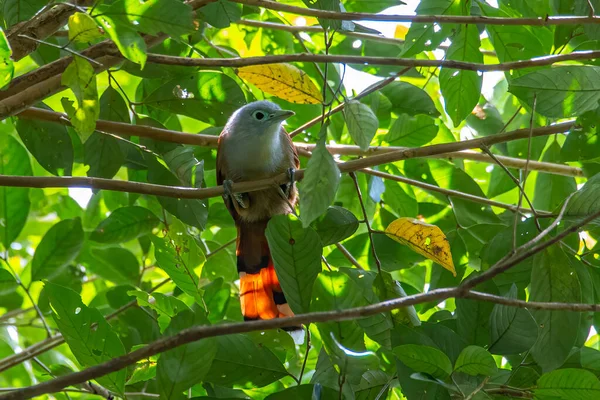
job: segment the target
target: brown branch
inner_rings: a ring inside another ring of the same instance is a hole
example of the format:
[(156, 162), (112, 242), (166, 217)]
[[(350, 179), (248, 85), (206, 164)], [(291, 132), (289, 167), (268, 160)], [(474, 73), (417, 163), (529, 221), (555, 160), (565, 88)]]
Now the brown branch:
[[(41, 177), (0, 175), (0, 185), (15, 187), (34, 187), (38, 188), (61, 187), (77, 187), (95, 189), (100, 189), (179, 198), (205, 199), (224, 195), (223, 186), (218, 186), (200, 189), (187, 187), (166, 186), (153, 184), (88, 177)], [(484, 145), (491, 145), (524, 138), (529, 134), (529, 129), (521, 129), (515, 131), (476, 139), (398, 150), (338, 164), (340, 171), (346, 173), (383, 164), (390, 163), (411, 158), (424, 157), (473, 148), (479, 148)], [(254, 181), (233, 183), (233, 191), (241, 193), (264, 189), (287, 182), (288, 178), (286, 172), (270, 178)], [(534, 129), (532, 133), (534, 137), (554, 134), (567, 131), (575, 126), (574, 122), (563, 123)], [(299, 181), (303, 178), (304, 170), (300, 169), (296, 173), (296, 177)]]
[[(260, 28), (278, 30), (289, 32), (293, 34), (296, 34), (304, 32), (321, 34), (324, 32), (322, 27), (317, 25), (313, 26), (301, 26), (287, 25), (273, 22), (252, 20), (242, 19), (234, 23), (238, 25)], [(340, 34), (362, 40), (367, 40), (401, 46), (406, 42), (400, 39), (386, 37), (381, 35), (350, 31), (337, 31), (336, 34)], [(492, 51), (482, 50), (482, 54), (496, 56), (496, 53)], [(446, 51), (448, 50), (448, 46), (441, 45), (436, 48)]]
[(357, 269), (364, 270), (364, 269), (356, 259), (341, 243), (337, 242), (338, 243), (335, 243), (336, 248), (349, 260)]
[(600, 312), (600, 304), (585, 304), (577, 303), (573, 304), (550, 302), (530, 302), (477, 292), (464, 292), (459, 287), (437, 289), (424, 293), (394, 299), (366, 306), (341, 310), (300, 314), (293, 317), (206, 326), (200, 326), (186, 329), (172, 336), (159, 339), (137, 350), (95, 366), (48, 381), (0, 395), (0, 399), (4, 400), (29, 399), (43, 394), (56, 392), (68, 386), (91, 380), (119, 370), (149, 357), (204, 338), (295, 326), (312, 323), (350, 320), (365, 317), (400, 308), (432, 301), (440, 301), (450, 298), (462, 297), (520, 308), (551, 310), (566, 310), (580, 312)]
[[(450, 189), (443, 188), (416, 180), (390, 174), (367, 168), (359, 171), (371, 175), (395, 181), (400, 182), (426, 190), (433, 191), (450, 196), (461, 198), (466, 200), (500, 208), (516, 212), (517, 211), (523, 213), (533, 213), (532, 209), (523, 208), (513, 205), (492, 200), (482, 197)], [(536, 209), (538, 215), (549, 215), (553, 213)]]
[(560, 25), (587, 24), (596, 24), (600, 23), (600, 18), (593, 16), (586, 17), (574, 16), (548, 16), (536, 18), (508, 18), (477, 16), (432, 15), (390, 15), (355, 12), (340, 12), (312, 9), (294, 6), (267, 0), (229, 0), (237, 3), (262, 7), (272, 10), (292, 13), (300, 15), (339, 20), (364, 21), (380, 21), (403, 22), (432, 23), (480, 24), (495, 25), (524, 25), (537, 26)]
[[(97, 120), (96, 126), (98, 131), (123, 136), (137, 136), (150, 138), (155, 140), (213, 148), (217, 147), (218, 137), (214, 135), (192, 134), (147, 126), (130, 124), (103, 120)], [(363, 156), (386, 153), (407, 149), (406, 147), (390, 146), (383, 147), (379, 146), (370, 147), (367, 151), (363, 151), (356, 145), (327, 145), (328, 152), (335, 155)], [(579, 177), (584, 177), (582, 169), (566, 165), (545, 162), (529, 161), (529, 169), (554, 174)], [(70, 122), (66, 114), (60, 113), (38, 108), (30, 108), (18, 114), (19, 118), (43, 120), (70, 126)], [(431, 156), (431, 158), (457, 158), (489, 163), (496, 162), (485, 154), (469, 151), (460, 151)], [(508, 167), (523, 169), (527, 161), (523, 159), (494, 155), (498, 160)], [(300, 142), (295, 142), (296, 147), (300, 150), (313, 151), (315, 144)]]
[(73, 5), (67, 4), (57, 4), (36, 15), (31, 19), (15, 26), (11, 27), (6, 33), (12, 52), (11, 59), (18, 61), (37, 49), (38, 43), (36, 43), (18, 36), (21, 35), (26, 35), (40, 40), (44, 40), (53, 34), (67, 23), (68, 19), (77, 9)]
[(547, 66), (564, 61), (571, 61), (588, 60), (600, 58), (600, 51), (585, 51), (558, 55), (548, 56), (541, 58), (492, 64), (473, 63), (453, 60), (436, 60), (370, 56), (336, 55), (303, 53), (266, 56), (222, 58), (192, 58), (148, 53), (148, 62), (159, 64), (195, 67), (240, 67), (256, 65), (265, 65), (278, 63), (301, 62), (335, 63), (408, 67), (413, 68), (420, 67), (449, 68), (463, 70), (487, 72), (492, 71), (508, 71), (534, 67)]

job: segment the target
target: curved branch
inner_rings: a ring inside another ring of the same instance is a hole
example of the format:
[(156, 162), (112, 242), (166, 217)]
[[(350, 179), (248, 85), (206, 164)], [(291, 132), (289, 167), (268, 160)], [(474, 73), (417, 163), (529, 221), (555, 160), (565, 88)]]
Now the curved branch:
[(437, 60), (370, 56), (336, 55), (303, 53), (266, 56), (219, 58), (192, 58), (149, 53), (147, 61), (158, 64), (197, 67), (239, 67), (280, 63), (299, 62), (308, 62), (383, 65), (387, 66), (410, 67), (442, 67), (463, 70), (487, 72), (492, 71), (508, 71), (534, 67), (547, 66), (564, 61), (575, 61), (596, 59), (600, 57), (600, 51), (586, 51), (542, 57), (534, 59), (524, 60), (493, 64), (472, 63), (468, 62), (451, 60)]
[(266, 8), (271, 10), (287, 12), (302, 15), (328, 19), (358, 21), (379, 21), (402, 22), (435, 23), (475, 24), (498, 25), (523, 25), (538, 26), (561, 25), (584, 24), (596, 24), (600, 23), (600, 18), (595, 16), (589, 16), (585, 17), (577, 16), (547, 16), (543, 18), (506, 18), (496, 17), (474, 16), (436, 15), (392, 15), (354, 12), (339, 12), (322, 10), (299, 7), (268, 0), (229, 0), (233, 2)]

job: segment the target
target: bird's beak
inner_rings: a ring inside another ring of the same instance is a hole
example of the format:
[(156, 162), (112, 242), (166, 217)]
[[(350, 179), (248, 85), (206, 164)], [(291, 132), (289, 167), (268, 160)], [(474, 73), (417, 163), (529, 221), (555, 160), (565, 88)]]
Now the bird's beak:
[(274, 112), (269, 115), (269, 120), (273, 121), (274, 122), (279, 122), (283, 121), (292, 116), (296, 114), (292, 111), (286, 110), (280, 110)]

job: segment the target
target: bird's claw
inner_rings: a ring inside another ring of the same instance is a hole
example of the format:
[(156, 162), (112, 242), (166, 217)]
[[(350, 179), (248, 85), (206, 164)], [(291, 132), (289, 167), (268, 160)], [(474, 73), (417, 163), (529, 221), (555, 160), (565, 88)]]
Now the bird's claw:
[(284, 190), (286, 197), (289, 197), (291, 193), (295, 183), (295, 177), (296, 169), (292, 167), (293, 168), (288, 168), (287, 171), (286, 170), (289, 180), (289, 181), (285, 186), (285, 190)]
[(224, 196), (223, 194), (224, 199), (228, 199), (230, 197), (236, 201), (240, 206), (241, 207), (245, 209), (247, 206), (243, 198), (243, 194), (239, 193), (234, 193), (233, 190), (233, 181), (231, 180), (224, 180), (223, 182), (224, 192)]

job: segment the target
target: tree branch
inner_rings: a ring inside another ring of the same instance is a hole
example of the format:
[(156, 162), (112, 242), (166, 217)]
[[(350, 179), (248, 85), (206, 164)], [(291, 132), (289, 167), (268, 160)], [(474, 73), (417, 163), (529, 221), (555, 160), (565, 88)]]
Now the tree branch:
[(12, 52), (11, 59), (18, 61), (37, 49), (38, 44), (18, 36), (21, 35), (26, 35), (40, 40), (44, 40), (53, 34), (67, 23), (69, 17), (77, 11), (76, 7), (70, 4), (57, 4), (36, 15), (31, 19), (15, 26), (11, 27), (6, 33)]
[[(214, 135), (192, 134), (142, 125), (133, 125), (125, 123), (102, 120), (97, 120), (96, 128), (100, 131), (121, 136), (135, 136), (151, 138), (155, 140), (213, 148), (217, 147), (218, 137)], [(406, 147), (390, 146), (371, 146), (367, 151), (363, 151), (356, 145), (327, 145), (328, 152), (335, 155), (363, 156), (386, 153), (407, 149)], [(582, 169), (566, 165), (545, 162), (529, 161), (529, 169), (554, 174), (579, 177), (584, 176)], [(66, 114), (33, 107), (26, 110), (16, 115), (20, 118), (43, 120), (71, 126), (70, 122)], [(431, 156), (431, 158), (457, 158), (489, 163), (496, 162), (486, 154), (469, 151), (460, 151)], [(498, 160), (508, 167), (523, 169), (527, 161), (523, 159), (494, 155)], [(300, 150), (313, 151), (315, 144), (300, 142), (295, 142), (296, 147)]]
[(541, 58), (492, 64), (473, 63), (453, 60), (436, 60), (370, 56), (336, 55), (303, 53), (266, 56), (219, 58), (192, 58), (149, 53), (147, 61), (157, 64), (197, 67), (239, 67), (280, 63), (299, 62), (337, 63), (364, 65), (366, 64), (373, 65), (408, 67), (412, 68), (419, 67), (442, 67), (463, 70), (487, 72), (494, 71), (508, 71), (527, 68), (553, 65), (558, 62), (588, 60), (600, 58), (600, 51), (585, 51), (549, 56)]
[(137, 350), (95, 366), (48, 381), (0, 395), (0, 400), (17, 400), (28, 399), (48, 393), (54, 393), (68, 386), (95, 379), (134, 364), (138, 361), (183, 345), (206, 338), (211, 337), (295, 326), (312, 323), (342, 321), (365, 317), (413, 305), (434, 301), (440, 301), (452, 298), (462, 297), (520, 308), (551, 310), (566, 310), (580, 312), (600, 312), (600, 304), (575, 304), (548, 302), (530, 302), (477, 292), (462, 292), (461, 287), (436, 289), (426, 293), (417, 294), (360, 307), (334, 311), (318, 312), (297, 315), (292, 317), (195, 327), (184, 330), (174, 335), (159, 339)]
[(476, 24), (497, 25), (523, 25), (538, 26), (561, 25), (586, 24), (596, 24), (600, 23), (600, 18), (593, 16), (584, 17), (578, 16), (547, 16), (543, 18), (508, 18), (476, 16), (434, 15), (392, 15), (354, 12), (340, 12), (321, 10), (299, 7), (267, 0), (230, 0), (232, 2), (266, 8), (272, 10), (292, 13), (300, 15), (337, 20), (364, 21), (382, 21), (401, 22), (434, 23)]
[[(201, 189), (186, 187), (167, 186), (145, 183), (86, 177), (41, 177), (0, 175), (0, 185), (16, 187), (35, 187), (39, 188), (60, 187), (77, 187), (121, 191), (150, 195), (157, 195), (169, 197), (203, 199), (220, 196), (224, 193), (223, 186), (218, 186)], [(425, 146), (418, 148), (410, 148), (398, 150), (350, 161), (339, 163), (340, 171), (346, 173), (382, 164), (390, 163), (411, 158), (423, 157), (441, 154), (505, 142), (524, 138), (529, 135), (529, 129), (521, 129), (511, 132), (463, 141)], [(264, 189), (287, 182), (288, 178), (286, 172), (273, 177), (254, 181), (234, 183), (233, 188), (234, 192), (242, 193)], [(576, 125), (573, 121), (534, 129), (531, 134), (535, 137), (548, 135), (568, 131)], [(296, 170), (296, 179), (300, 180), (303, 178), (304, 170)]]

